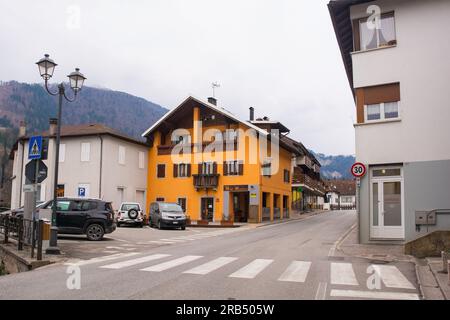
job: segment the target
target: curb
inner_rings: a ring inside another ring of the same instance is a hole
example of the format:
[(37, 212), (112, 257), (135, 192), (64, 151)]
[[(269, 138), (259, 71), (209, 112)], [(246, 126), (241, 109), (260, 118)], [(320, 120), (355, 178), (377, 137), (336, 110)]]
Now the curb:
[(301, 216), (297, 218), (292, 218), (275, 221), (270, 222), (255, 226), (255, 228), (257, 228), (269, 226), (283, 223), (287, 223), (296, 221), (301, 220), (306, 220), (315, 216), (326, 212), (331, 212), (328, 210), (324, 210), (313, 213), (307, 216)]

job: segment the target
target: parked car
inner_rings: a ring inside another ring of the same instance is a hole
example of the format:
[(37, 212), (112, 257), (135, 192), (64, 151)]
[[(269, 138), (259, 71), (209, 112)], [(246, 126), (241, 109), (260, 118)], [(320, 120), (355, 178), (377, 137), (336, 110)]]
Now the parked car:
[[(57, 199), (56, 223), (59, 234), (85, 234), (89, 240), (94, 241), (101, 240), (105, 234), (114, 232), (116, 228), (114, 213), (111, 203), (106, 201), (96, 199), (74, 198), (64, 198)], [(39, 217), (51, 216), (52, 205), (53, 201), (47, 201), (39, 210)]]
[[(8, 215), (14, 217), (23, 217), (24, 211), (24, 206), (21, 206), (21, 207), (14, 209), (10, 209), (0, 212), (0, 215)], [(36, 204), (36, 208), (38, 209), (46, 205), (49, 202), (39, 201)]]
[(120, 207), (117, 218), (117, 227), (119, 227), (123, 224), (129, 224), (136, 225), (143, 228), (144, 220), (144, 214), (142, 209), (139, 203), (131, 202), (123, 202)]
[(180, 205), (176, 203), (158, 202), (153, 202), (150, 207), (150, 226), (153, 227), (155, 226), (159, 229), (166, 227), (181, 228), (181, 230), (185, 230), (186, 224), (186, 216), (183, 211)]

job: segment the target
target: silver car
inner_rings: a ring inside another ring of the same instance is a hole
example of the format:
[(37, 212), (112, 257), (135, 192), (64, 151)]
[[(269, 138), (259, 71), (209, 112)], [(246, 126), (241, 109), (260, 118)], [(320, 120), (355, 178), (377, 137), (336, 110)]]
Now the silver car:
[(140, 204), (133, 202), (123, 202), (120, 207), (117, 217), (117, 227), (125, 224), (130, 225), (136, 225), (143, 228), (144, 220), (144, 214)]

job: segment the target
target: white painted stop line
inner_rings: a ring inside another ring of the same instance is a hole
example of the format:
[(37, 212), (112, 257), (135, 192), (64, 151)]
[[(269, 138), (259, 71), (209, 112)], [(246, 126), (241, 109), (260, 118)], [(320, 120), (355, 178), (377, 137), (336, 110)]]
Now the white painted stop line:
[(359, 285), (358, 281), (357, 280), (351, 263), (331, 263), (331, 284), (340, 285), (355, 285), (355, 286)]

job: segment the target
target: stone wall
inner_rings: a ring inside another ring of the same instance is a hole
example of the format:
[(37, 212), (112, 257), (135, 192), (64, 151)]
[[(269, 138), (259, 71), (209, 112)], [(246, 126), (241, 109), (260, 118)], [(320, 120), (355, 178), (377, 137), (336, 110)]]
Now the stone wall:
[(450, 250), (450, 231), (436, 231), (429, 234), (409, 242), (405, 244), (405, 254), (412, 255), (419, 258), (432, 257), (440, 257), (442, 251), (446, 251)]

